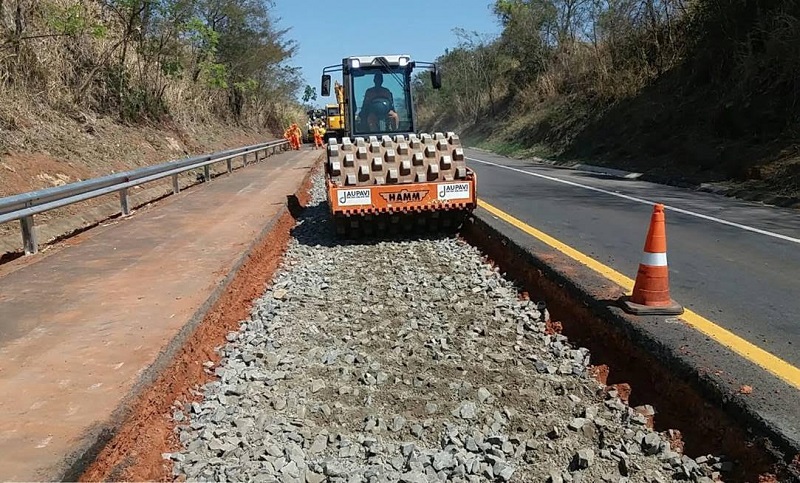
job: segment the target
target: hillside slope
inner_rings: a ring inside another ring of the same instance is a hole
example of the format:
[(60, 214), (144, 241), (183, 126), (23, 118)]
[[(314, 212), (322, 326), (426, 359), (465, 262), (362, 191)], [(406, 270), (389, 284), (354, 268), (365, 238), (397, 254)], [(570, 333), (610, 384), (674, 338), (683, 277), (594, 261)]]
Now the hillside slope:
[[(554, 0), (543, 2), (497, 0), (494, 10), (505, 26), (497, 40), (461, 32), (461, 45), (440, 57), (445, 87), (434, 92), (424, 78), (418, 80), (417, 93), (424, 106), (419, 112), (428, 129), (459, 129), (468, 143), (510, 155), (546, 157), (561, 163), (581, 162), (639, 172), (656, 181), (707, 188), (735, 196), (781, 205), (800, 206), (800, 76), (800, 3), (787, 0), (669, 0), (610, 4), (598, 13), (593, 2)], [(571, 14), (584, 23), (569, 22)]]

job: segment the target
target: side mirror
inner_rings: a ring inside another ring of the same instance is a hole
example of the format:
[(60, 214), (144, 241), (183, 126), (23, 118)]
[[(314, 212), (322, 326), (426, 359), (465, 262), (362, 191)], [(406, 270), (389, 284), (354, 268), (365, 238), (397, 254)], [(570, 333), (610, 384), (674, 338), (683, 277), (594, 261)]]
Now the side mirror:
[(434, 66), (433, 70), (431, 72), (431, 82), (434, 89), (440, 89), (441, 87), (441, 73), (438, 68), (438, 66)]
[(325, 74), (322, 76), (321, 95), (321, 96), (326, 97), (330, 95), (330, 91), (331, 77), (329, 74)]

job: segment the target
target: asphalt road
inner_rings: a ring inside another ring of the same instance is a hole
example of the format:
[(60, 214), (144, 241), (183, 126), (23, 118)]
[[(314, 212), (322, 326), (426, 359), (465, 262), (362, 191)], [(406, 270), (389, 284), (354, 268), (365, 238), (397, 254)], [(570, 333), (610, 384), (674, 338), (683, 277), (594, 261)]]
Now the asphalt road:
[(615, 178), (600, 174), (546, 166), (530, 161), (515, 160), (475, 150), (467, 150), (468, 164), (478, 174), (478, 196), (496, 207), (633, 279), (636, 275), (654, 202), (666, 204), (667, 237), (671, 295), (684, 306), (795, 366), (800, 366), (800, 212), (744, 202), (718, 195), (635, 180)]

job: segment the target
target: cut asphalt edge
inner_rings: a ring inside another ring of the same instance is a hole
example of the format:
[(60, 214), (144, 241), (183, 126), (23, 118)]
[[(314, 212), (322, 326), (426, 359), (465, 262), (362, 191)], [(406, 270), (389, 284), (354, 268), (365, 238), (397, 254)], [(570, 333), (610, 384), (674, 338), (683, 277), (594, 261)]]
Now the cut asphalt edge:
[[(735, 389), (718, 377), (704, 372), (695, 359), (659, 338), (656, 330), (648, 325), (669, 324), (676, 319), (686, 323), (682, 326), (700, 336), (707, 336), (723, 350), (759, 371), (749, 372), (762, 380), (769, 379), (785, 389), (791, 399), (800, 394), (795, 390), (800, 387), (800, 369), (755, 346), (689, 310), (679, 317), (640, 317), (627, 314), (619, 307), (610, 306), (604, 296), (608, 292), (591, 285), (601, 279), (618, 287), (629, 294), (633, 286), (633, 280), (556, 239), (530, 226), (480, 199), (479, 206), (471, 217), (477, 228), (501, 240), (506, 247), (525, 254), (526, 261), (542, 272), (544, 277), (558, 284), (574, 298), (587, 306), (601, 318), (622, 330), (638, 345), (689, 378), (707, 399), (756, 432), (767, 437), (783, 456), (789, 458), (800, 453), (800, 428), (794, 427), (797, 417), (788, 406), (780, 408), (783, 414), (775, 414), (774, 407), (764, 410), (745, 395), (735, 393)], [(571, 262), (571, 270), (566, 270), (553, 258), (553, 254)], [(544, 253), (543, 249), (550, 249), (552, 253)]]
[[(796, 389), (800, 389), (800, 369), (783, 360), (769, 352), (749, 342), (715, 323), (688, 309), (684, 309), (684, 313), (678, 317), (695, 329), (781, 379)], [(634, 280), (544, 233), (536, 229), (483, 200), (479, 200), (479, 206), (529, 235), (534, 237), (560, 252), (581, 263), (625, 289), (629, 296), (634, 286)]]

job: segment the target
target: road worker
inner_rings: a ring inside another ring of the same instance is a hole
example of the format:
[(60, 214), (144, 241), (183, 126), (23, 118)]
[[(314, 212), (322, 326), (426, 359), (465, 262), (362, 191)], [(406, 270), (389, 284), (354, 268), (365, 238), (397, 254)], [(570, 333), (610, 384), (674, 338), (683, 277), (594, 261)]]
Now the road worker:
[(297, 123), (292, 123), (290, 130), (290, 133), (292, 141), (292, 146), (294, 150), (301, 150), (301, 142), (302, 134), (300, 129)]
[(291, 127), (287, 127), (284, 131), (284, 133), (283, 137), (288, 141), (289, 141), (291, 147), (293, 148), (294, 146), (292, 138)]
[(314, 149), (320, 149), (323, 147), (322, 128), (319, 123), (315, 123), (312, 128), (313, 132), (314, 144)]
[(325, 142), (325, 137), (326, 131), (325, 122), (322, 120), (319, 121), (320, 137), (322, 141), (322, 145), (324, 148)]

